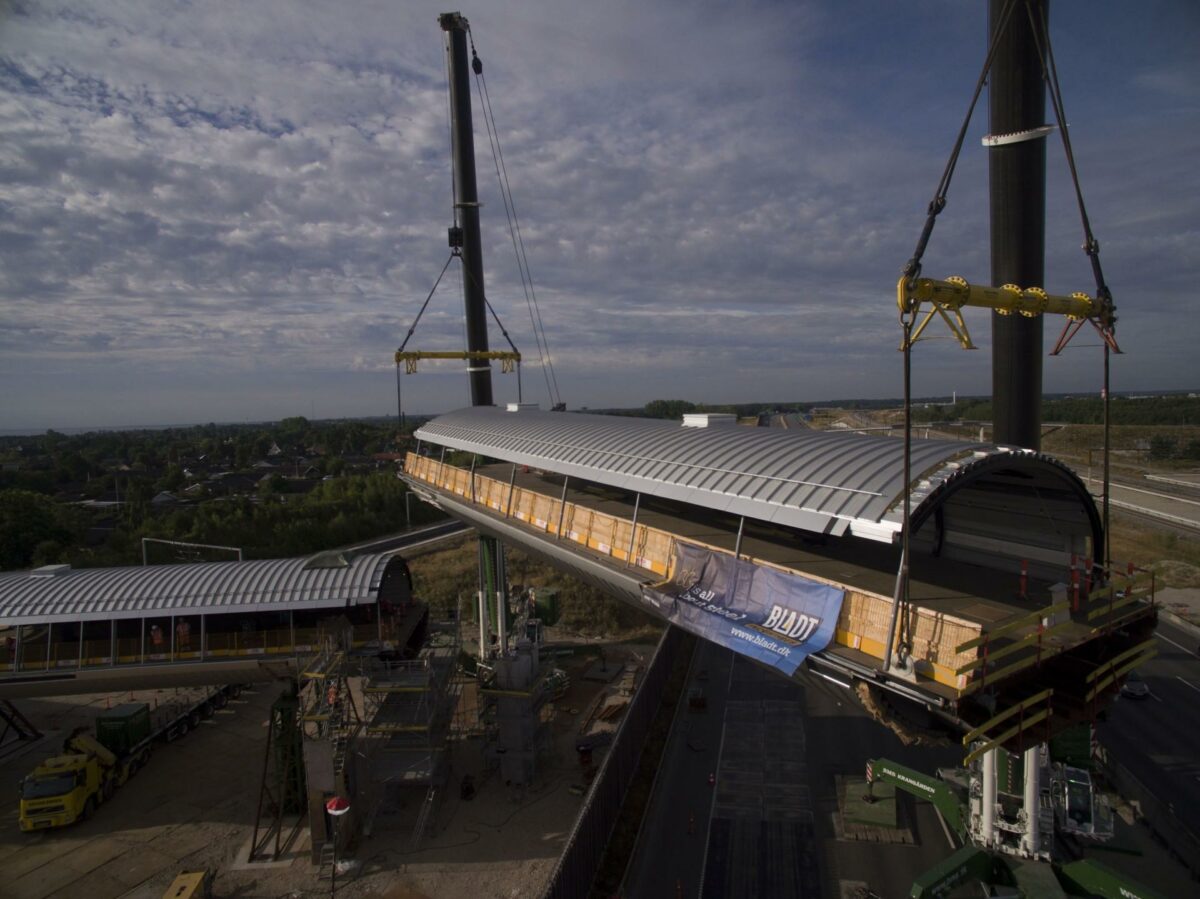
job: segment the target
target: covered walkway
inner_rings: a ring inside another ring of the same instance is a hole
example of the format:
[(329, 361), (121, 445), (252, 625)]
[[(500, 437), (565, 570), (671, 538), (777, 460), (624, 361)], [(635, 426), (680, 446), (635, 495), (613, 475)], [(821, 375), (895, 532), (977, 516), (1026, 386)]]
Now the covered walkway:
[[(354, 646), (389, 651), (403, 646), (423, 619), (424, 608), (413, 603), (409, 568), (395, 555), (330, 552), (301, 558), (114, 568), (81, 569), (59, 566), (0, 574), (0, 695), (44, 693), (49, 683), (95, 686), (97, 672), (109, 672), (107, 682), (130, 681), (129, 668), (164, 678), (161, 667), (213, 667), (228, 671), (263, 668), (258, 662), (293, 660), (319, 650), (321, 626), (329, 621), (350, 629)], [(193, 671), (190, 682), (206, 676)], [(127, 671), (119, 679), (111, 676), (117, 670)]]

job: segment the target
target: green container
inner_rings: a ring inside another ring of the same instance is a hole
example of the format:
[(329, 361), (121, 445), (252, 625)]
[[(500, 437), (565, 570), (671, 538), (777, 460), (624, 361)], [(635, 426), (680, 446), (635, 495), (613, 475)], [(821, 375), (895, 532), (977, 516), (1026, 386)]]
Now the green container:
[(104, 746), (119, 757), (124, 756), (135, 746), (150, 735), (151, 724), (148, 704), (143, 703), (126, 703), (99, 714), (96, 720), (97, 739)]

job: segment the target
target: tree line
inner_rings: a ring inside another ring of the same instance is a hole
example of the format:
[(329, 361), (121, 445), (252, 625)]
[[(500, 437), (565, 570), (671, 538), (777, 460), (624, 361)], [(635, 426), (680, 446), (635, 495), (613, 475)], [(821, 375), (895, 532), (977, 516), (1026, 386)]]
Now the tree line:
[[(0, 440), (0, 524), (0, 569), (13, 570), (67, 562), (76, 567), (140, 564), (142, 537), (241, 547), (247, 559), (300, 555), (370, 539), (441, 517), (439, 513), (421, 502), (411, 502), (390, 461), (377, 470), (347, 470), (345, 459), (401, 449), (407, 434), (398, 433), (394, 423), (347, 422), (311, 423), (301, 417), (269, 425), (210, 425), (157, 431), (103, 432), (69, 436), (58, 433)], [(242, 469), (274, 448), (281, 447), (282, 467), (265, 477), (248, 493), (202, 497), (187, 503), (156, 506), (152, 501), (159, 491), (173, 489), (184, 483), (183, 466), (203, 460), (206, 469)], [(287, 477), (288, 463), (283, 447), (290, 453), (311, 453), (312, 467), (300, 493), (291, 489), (302, 482)], [(87, 509), (68, 488), (81, 488), (82, 496), (120, 496), (119, 504)]]

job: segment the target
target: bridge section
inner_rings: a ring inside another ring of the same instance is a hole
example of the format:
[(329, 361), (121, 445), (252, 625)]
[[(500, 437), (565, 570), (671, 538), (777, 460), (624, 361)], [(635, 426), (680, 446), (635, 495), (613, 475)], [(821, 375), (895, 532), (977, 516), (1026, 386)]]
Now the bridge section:
[[(487, 407), (462, 410), (433, 420), (417, 431), (418, 447), (406, 460), (404, 477), (419, 495), (480, 530), (527, 550), (651, 613), (745, 654), (796, 652), (811, 664), (855, 681), (863, 694), (884, 691), (883, 707), (901, 698), (974, 737), (1021, 741), (1035, 724), (1046, 730), (1089, 715), (1113, 693), (1126, 668), (1142, 660), (1155, 615), (1149, 578), (1108, 572), (1089, 560), (1104, 539), (1094, 503), (1075, 474), (1050, 457), (1008, 447), (917, 440), (911, 481), (904, 483), (901, 441), (881, 437), (736, 427), (700, 420), (698, 428), (665, 421)], [(841, 595), (828, 642), (814, 643), (803, 619), (820, 616), (793, 600), (813, 584)], [(912, 576), (908, 603), (894, 606), (901, 512), (906, 493), (912, 505)], [(883, 665), (889, 640), (904, 650), (905, 668)]]

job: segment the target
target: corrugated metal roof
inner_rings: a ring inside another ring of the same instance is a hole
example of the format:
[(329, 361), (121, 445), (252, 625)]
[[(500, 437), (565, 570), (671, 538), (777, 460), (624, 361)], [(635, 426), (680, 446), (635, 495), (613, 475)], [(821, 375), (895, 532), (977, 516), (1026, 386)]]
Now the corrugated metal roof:
[(268, 560), (214, 562), (140, 567), (72, 569), (55, 566), (51, 569), (0, 574), (0, 625), (147, 617), (156, 615), (277, 611), (307, 608), (336, 607), (374, 602), (387, 564), (393, 558), (386, 554), (347, 555), (344, 565), (336, 565), (336, 557), (322, 556)]
[[(847, 532), (889, 542), (899, 533), (903, 495), (903, 443), (899, 439), (842, 432), (735, 427), (697, 428), (670, 421), (629, 417), (475, 407), (442, 415), (421, 427), (415, 434), (422, 441), (608, 485), (838, 537)], [(913, 440), (910, 491), (914, 510), (942, 487), (978, 467), (1054, 468), (1055, 477), (1063, 477), (1063, 467), (1034, 453), (991, 445), (941, 440)]]

